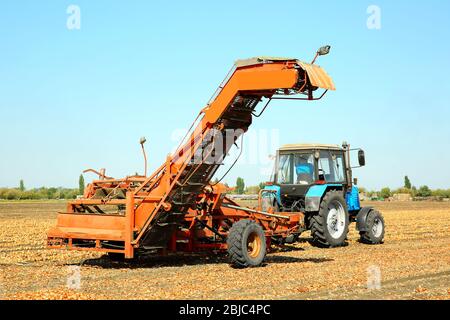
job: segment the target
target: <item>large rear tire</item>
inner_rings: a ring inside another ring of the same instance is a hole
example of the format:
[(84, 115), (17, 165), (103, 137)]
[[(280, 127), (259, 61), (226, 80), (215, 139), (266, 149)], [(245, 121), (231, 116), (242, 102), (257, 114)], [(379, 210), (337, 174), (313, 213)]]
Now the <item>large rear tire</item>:
[(310, 225), (312, 240), (311, 245), (323, 248), (336, 247), (345, 245), (348, 232), (349, 218), (346, 202), (342, 195), (342, 192), (333, 190), (327, 193), (323, 198), (319, 208), (319, 211), (311, 217)]
[(238, 268), (256, 267), (261, 265), (266, 255), (266, 239), (262, 227), (252, 220), (241, 220), (234, 223), (229, 232), (227, 240), (228, 252), (231, 266)]
[(375, 210), (371, 210), (366, 218), (365, 229), (367, 231), (360, 231), (360, 242), (367, 244), (379, 244), (383, 243), (384, 236), (385, 232), (385, 224), (384, 219), (381, 213)]

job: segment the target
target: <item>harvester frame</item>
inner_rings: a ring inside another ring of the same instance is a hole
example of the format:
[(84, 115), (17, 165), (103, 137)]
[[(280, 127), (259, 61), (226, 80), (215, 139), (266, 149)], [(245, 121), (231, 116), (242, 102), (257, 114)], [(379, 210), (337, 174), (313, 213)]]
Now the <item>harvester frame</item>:
[[(304, 214), (300, 212), (278, 213), (268, 210), (244, 208), (225, 196), (227, 189), (222, 184), (210, 184), (213, 176), (236, 141), (245, 133), (252, 122), (252, 118), (260, 116), (272, 99), (320, 100), (328, 90), (335, 90), (332, 80), (321, 67), (288, 58), (259, 57), (246, 60), (238, 60), (207, 104), (200, 112), (176, 151), (150, 176), (131, 176), (121, 179), (107, 177), (104, 171), (98, 172), (99, 178), (88, 185), (82, 198), (70, 201), (65, 212), (58, 213), (56, 227), (49, 230), (47, 240), (48, 247), (108, 252), (111, 256), (122, 255), (128, 259), (134, 258), (139, 251), (155, 252), (162, 254), (169, 252), (191, 252), (217, 250), (228, 250), (234, 265), (242, 267), (260, 265), (273, 237), (285, 238), (302, 227)], [(265, 99), (269, 100), (260, 113), (256, 113), (256, 105)], [(328, 53), (329, 47), (320, 48), (316, 56)], [(315, 98), (315, 90), (322, 88), (324, 92)], [(248, 238), (242, 240), (242, 233)]]

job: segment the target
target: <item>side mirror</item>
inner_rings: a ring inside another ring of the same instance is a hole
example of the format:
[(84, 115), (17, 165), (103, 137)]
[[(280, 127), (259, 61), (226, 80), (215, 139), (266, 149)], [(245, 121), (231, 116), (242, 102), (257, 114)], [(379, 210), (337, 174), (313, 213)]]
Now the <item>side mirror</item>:
[(360, 149), (358, 152), (358, 161), (360, 166), (364, 166), (365, 164), (365, 156), (364, 151)]

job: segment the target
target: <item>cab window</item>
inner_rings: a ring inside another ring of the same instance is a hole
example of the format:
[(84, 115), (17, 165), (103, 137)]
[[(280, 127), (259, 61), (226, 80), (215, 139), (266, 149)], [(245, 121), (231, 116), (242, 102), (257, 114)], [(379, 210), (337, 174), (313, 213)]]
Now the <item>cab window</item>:
[(333, 183), (340, 183), (345, 182), (345, 174), (344, 167), (343, 154), (339, 152), (327, 151), (320, 151), (320, 156), (318, 162), (319, 178), (323, 178), (326, 182)]
[(277, 183), (282, 184), (292, 184), (292, 154), (283, 154), (279, 156), (277, 175)]
[(336, 182), (344, 182), (345, 180), (345, 172), (343, 155), (341, 154), (335, 154), (335, 157), (333, 161), (333, 165), (335, 170), (335, 174)]
[(296, 184), (307, 185), (312, 184), (315, 180), (314, 157), (312, 153), (302, 153), (294, 155), (294, 175), (295, 179), (294, 183)]

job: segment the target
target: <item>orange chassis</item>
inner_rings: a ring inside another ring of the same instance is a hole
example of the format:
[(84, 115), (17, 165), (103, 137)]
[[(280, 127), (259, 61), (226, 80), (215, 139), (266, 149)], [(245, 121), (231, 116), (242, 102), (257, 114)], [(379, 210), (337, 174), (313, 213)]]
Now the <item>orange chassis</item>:
[[(67, 206), (67, 212), (58, 212), (57, 226), (49, 230), (47, 243), (49, 248), (111, 252), (124, 254), (126, 258), (133, 258), (140, 248), (140, 244), (136, 236), (140, 231), (134, 226), (136, 204), (146, 201), (159, 201), (159, 199), (145, 199), (134, 197), (132, 191), (133, 185), (143, 183), (144, 177), (135, 176), (120, 180), (95, 180), (88, 188), (84, 199), (79, 199), (69, 202)], [(228, 230), (235, 221), (246, 219), (254, 220), (264, 229), (268, 248), (273, 238), (281, 239), (296, 233), (304, 226), (304, 214), (300, 212), (287, 212), (277, 213), (270, 211), (262, 213), (260, 200), (256, 208), (246, 208), (240, 206), (226, 196), (226, 189), (224, 185), (219, 184), (213, 187), (207, 186), (204, 193), (199, 195), (196, 202), (185, 216), (181, 227), (174, 230), (166, 247), (141, 247), (146, 250), (152, 249), (157, 253), (162, 254), (178, 252), (225, 251), (227, 247), (226, 241)], [(125, 199), (96, 198), (100, 190), (104, 192), (112, 192), (125, 195)]]

